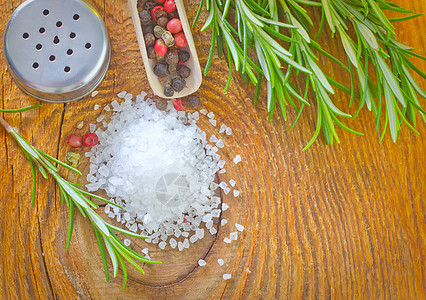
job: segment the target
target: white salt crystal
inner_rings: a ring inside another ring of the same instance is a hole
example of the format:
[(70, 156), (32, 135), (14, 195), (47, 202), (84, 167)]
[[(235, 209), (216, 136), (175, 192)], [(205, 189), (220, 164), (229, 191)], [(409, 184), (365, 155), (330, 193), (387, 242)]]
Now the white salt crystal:
[(227, 187), (227, 183), (225, 182), (220, 182), (219, 187), (223, 190)]
[(224, 189), (224, 192), (226, 195), (230, 192), (231, 188), (227, 187)]
[(124, 101), (128, 101), (132, 100), (132, 94), (128, 93), (129, 94), (126, 94), (124, 98), (126, 100)]
[(124, 98), (126, 96), (127, 92), (125, 91), (123, 91), (119, 93), (118, 92), (117, 97), (122, 98)]
[(199, 114), (197, 111), (192, 114), (193, 119), (198, 120), (199, 120)]
[(184, 249), (183, 243), (182, 242), (178, 242), (178, 250), (181, 251)]
[(201, 114), (206, 115), (207, 114), (207, 110), (205, 109), (201, 109), (200, 112)]
[(228, 221), (226, 219), (222, 219), (221, 222), (221, 226), (225, 226), (223, 225), (227, 224)]
[(130, 247), (131, 241), (129, 239), (124, 239), (124, 245), (128, 247), (129, 245)]
[(242, 232), (244, 230), (244, 226), (240, 224), (236, 223), (235, 226), (236, 227), (238, 231)]
[(129, 229), (130, 231), (135, 232), (137, 231), (137, 224), (136, 223), (132, 225)]
[(189, 241), (188, 239), (185, 239), (183, 243), (183, 245), (185, 248), (189, 248), (189, 244), (190, 246)]
[(213, 235), (217, 233), (217, 229), (213, 227), (209, 229), (210, 234)]
[(222, 266), (224, 264), (224, 260), (220, 258), (217, 260), (217, 261), (220, 266)]
[(226, 172), (226, 169), (222, 169), (217, 173), (222, 174)]
[(237, 240), (238, 238), (238, 232), (233, 232), (231, 233), (230, 234), (230, 239), (233, 240)]
[[(91, 97), (94, 97), (98, 95), (98, 91), (93, 91), (91, 95)], [(97, 110), (96, 108), (95, 110)]]
[(216, 144), (217, 147), (219, 148), (223, 148), (224, 147), (224, 143), (223, 143), (222, 139), (219, 139)]
[(195, 234), (191, 236), (189, 240), (190, 240), (191, 243), (195, 243), (198, 239), (198, 238)]
[(252, 273), (248, 268), (246, 269), (247, 273)]
[(149, 250), (148, 248), (145, 248), (140, 251), (146, 255), (148, 254)]
[(95, 103), (94, 108), (95, 111), (99, 109), (100, 106), (97, 104), (96, 105)]
[(187, 237), (189, 236), (189, 233), (187, 232), (182, 232), (182, 236)]
[(227, 127), (225, 124), (222, 124), (219, 130), (219, 133), (222, 133), (226, 131)]
[(145, 258), (149, 260), (151, 260), (151, 257), (149, 255), (145, 255)]
[(111, 109), (108, 104), (107, 106), (105, 106), (104, 110), (106, 111), (110, 111)]
[(167, 245), (166, 242), (163, 241), (159, 243), (159, 248), (161, 249), (165, 249), (166, 245)]
[(218, 167), (222, 169), (224, 166), (226, 162), (223, 160), (219, 160), (217, 164)]
[(233, 134), (232, 133), (232, 130), (229, 126), (226, 130), (226, 134), (229, 135)]
[(93, 133), (96, 131), (96, 125), (94, 124), (89, 124), (89, 130), (92, 134)]
[(199, 266), (202, 267), (206, 265), (207, 263), (202, 259), (201, 258), (198, 262)]
[(102, 120), (106, 117), (104, 115), (100, 115), (96, 120), (98, 123), (104, 121)]
[(200, 228), (196, 229), (196, 233), (195, 231), (197, 237), (200, 239), (202, 239), (204, 236), (204, 229)]
[(208, 118), (213, 119), (215, 115), (214, 114), (213, 112), (209, 112), (207, 115)]
[(216, 126), (217, 122), (217, 121), (213, 119), (209, 119), (209, 122), (214, 126)]
[(173, 238), (172, 237), (169, 241), (169, 243), (172, 249), (173, 247), (173, 249), (176, 248), (177, 244), (177, 241)]
[(231, 274), (223, 274), (223, 279), (226, 280), (230, 279), (232, 277)]
[(212, 135), (209, 140), (210, 140), (210, 142), (214, 143), (218, 141), (218, 138), (214, 135)]
[(211, 229), (213, 225), (213, 221), (212, 220), (206, 223), (206, 227), (207, 229)]
[(111, 211), (108, 215), (109, 218), (115, 218), (115, 214), (112, 212)]
[(225, 243), (231, 243), (231, 240), (229, 238), (225, 237), (224, 240)]
[(235, 164), (239, 164), (237, 163), (241, 162), (241, 156), (240, 155), (236, 155), (234, 159), (233, 160)]
[(105, 213), (108, 214), (110, 213), (110, 207), (108, 203), (105, 207)]
[(234, 197), (238, 197), (240, 193), (239, 190), (234, 190), (233, 193)]
[(236, 181), (232, 179), (229, 181), (229, 182), (232, 187), (234, 187), (236, 183)]

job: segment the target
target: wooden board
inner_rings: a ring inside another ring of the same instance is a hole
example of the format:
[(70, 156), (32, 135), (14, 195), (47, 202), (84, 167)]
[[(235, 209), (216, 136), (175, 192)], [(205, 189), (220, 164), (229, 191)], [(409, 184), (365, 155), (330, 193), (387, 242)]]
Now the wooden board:
[[(65, 249), (68, 215), (67, 207), (61, 203), (56, 185), (50, 180), (37, 179), (37, 199), (35, 208), (30, 207), (31, 175), (27, 161), (13, 140), (0, 129), (0, 299), (163, 299), (223, 299), (328, 298), (349, 299), (353, 298), (374, 299), (388, 298), (405, 299), (425, 299), (426, 281), (425, 261), (426, 221), (425, 213), (426, 171), (424, 160), (426, 152), (425, 124), (418, 125), (422, 136), (417, 136), (404, 127), (397, 144), (393, 144), (388, 134), (379, 145), (372, 115), (365, 108), (350, 126), (367, 134), (363, 138), (338, 130), (341, 144), (327, 147), (321, 138), (306, 152), (300, 151), (314, 133), (315, 105), (305, 111), (294, 130), (290, 130), (291, 122), (284, 122), (278, 113), (268, 123), (263, 90), (259, 106), (253, 104), (253, 89), (246, 86), (238, 76), (234, 76), (228, 93), (221, 93), (228, 75), (225, 60), (216, 58), (198, 93), (202, 100), (202, 107), (214, 112), (219, 123), (225, 123), (232, 127), (234, 134), (224, 139), (227, 147), (223, 152), (228, 164), (227, 172), (219, 176), (221, 180), (235, 179), (241, 194), (236, 200), (230, 193), (222, 198), (231, 207), (221, 216), (229, 221), (214, 237), (209, 237), (180, 253), (176, 251), (160, 251), (155, 246), (141, 242), (131, 243), (136, 251), (148, 246), (152, 257), (163, 261), (162, 265), (144, 266), (147, 274), (141, 275), (131, 269), (126, 292), (121, 293), (121, 275), (106, 284), (94, 235), (88, 222), (80, 216), (76, 217), (75, 232), (69, 252)], [(98, 90), (100, 95), (67, 104), (43, 104), (42, 108), (16, 115), (5, 115), (6, 119), (37, 147), (61, 159), (69, 150), (64, 140), (70, 133), (83, 133), (104, 112), (92, 110), (95, 104), (106, 105), (123, 89), (135, 95), (149, 89), (126, 0), (90, 0), (105, 20), (111, 39), (113, 55), (110, 70)], [(18, 89), (7, 69), (3, 51), (0, 46), (1, 108), (15, 108), (38, 103)], [(426, 55), (425, 16), (398, 25), (400, 40), (416, 48), (421, 55)], [(200, 33), (201, 21), (193, 31), (201, 65), (205, 66), (210, 45), (210, 32)], [(2, 33), (10, 15), (22, 1), (0, 0), (0, 29)], [(222, 241), (232, 230), (236, 221), (246, 228), (238, 240), (229, 245)], [(321, 40), (326, 49), (343, 57), (341, 47), (325, 33)], [(413, 0), (397, 0), (401, 4), (418, 12), (426, 12), (426, 2)], [(341, 70), (322, 59), (328, 73), (337, 78), (348, 77)], [(199, 0), (187, 0), (186, 7), (189, 19), (193, 20)], [(342, 93), (335, 97), (337, 106), (345, 110), (349, 99)], [(199, 126), (210, 134), (218, 131), (203, 118)], [(240, 154), (244, 161), (236, 166), (231, 162), (235, 154)], [(68, 179), (84, 183), (86, 178), (69, 175)], [(207, 261), (207, 266), (199, 267), (196, 262), (201, 258)], [(415, 62), (424, 72), (426, 64), (415, 58)], [(221, 278), (224, 273), (232, 273), (232, 279), (225, 281)], [(85, 120), (85, 127), (78, 131), (75, 124)], [(222, 267), (217, 264), (218, 257), (226, 262)], [(295, 118), (294, 112), (289, 115), (290, 121)]]

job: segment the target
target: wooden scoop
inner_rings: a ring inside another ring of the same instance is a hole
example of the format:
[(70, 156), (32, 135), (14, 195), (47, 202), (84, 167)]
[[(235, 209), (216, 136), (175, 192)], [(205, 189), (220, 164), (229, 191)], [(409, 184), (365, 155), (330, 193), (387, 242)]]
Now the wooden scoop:
[(153, 59), (148, 59), (145, 42), (139, 15), (137, 8), (137, 0), (129, 0), (129, 4), (138, 42), (145, 68), (149, 82), (154, 93), (163, 98), (180, 98), (191, 94), (198, 90), (202, 81), (202, 74), (194, 42), (182, 0), (175, 0), (175, 2), (184, 33), (188, 43), (188, 47), (182, 48), (190, 53), (190, 59), (184, 64), (191, 69), (191, 73), (189, 77), (185, 79), (186, 83), (186, 87), (182, 91), (174, 93), (173, 97), (166, 97), (164, 94), (164, 88), (161, 84), (158, 78), (153, 71), (155, 63)]

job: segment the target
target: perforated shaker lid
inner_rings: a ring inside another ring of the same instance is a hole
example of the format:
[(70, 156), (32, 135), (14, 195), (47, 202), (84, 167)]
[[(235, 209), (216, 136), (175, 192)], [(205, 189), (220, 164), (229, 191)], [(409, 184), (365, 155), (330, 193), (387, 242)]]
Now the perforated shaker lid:
[(97, 11), (87, 1), (77, 0), (28, 0), (19, 6), (12, 15), (7, 25), (4, 35), (4, 50), (7, 62), (14, 79), (22, 89), (33, 96), (42, 100), (54, 102), (65, 102), (79, 99), (94, 90), (100, 83), (106, 74), (110, 60), (110, 45), (105, 25)]

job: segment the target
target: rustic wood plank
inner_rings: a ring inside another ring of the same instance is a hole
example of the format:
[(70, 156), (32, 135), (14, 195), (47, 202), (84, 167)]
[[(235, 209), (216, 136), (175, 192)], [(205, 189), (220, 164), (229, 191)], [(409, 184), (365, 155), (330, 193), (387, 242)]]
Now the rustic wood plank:
[[(233, 135), (224, 140), (227, 147), (223, 153), (228, 165), (227, 172), (219, 176), (221, 180), (235, 179), (242, 195), (234, 200), (231, 194), (221, 196), (232, 207), (222, 214), (229, 222), (213, 237), (208, 237), (181, 253), (162, 251), (142, 241), (133, 241), (132, 246), (138, 251), (148, 245), (153, 258), (163, 261), (162, 265), (144, 266), (147, 272), (144, 276), (131, 269), (125, 294), (121, 293), (121, 275), (106, 284), (101, 261), (90, 225), (80, 216), (76, 217), (75, 231), (70, 250), (65, 249), (68, 213), (53, 182), (38, 179), (36, 208), (30, 208), (31, 176), (28, 165), (18, 147), (4, 132), (0, 130), (0, 258), (0, 294), (2, 299), (61, 299), (72, 298), (93, 299), (223, 298), (227, 299), (278, 298), (381, 298), (424, 299), (426, 290), (425, 253), (426, 221), (424, 204), (426, 168), (422, 160), (425, 155), (425, 124), (418, 126), (423, 136), (417, 136), (404, 127), (397, 144), (393, 144), (389, 136), (379, 145), (371, 113), (365, 110), (350, 124), (354, 129), (364, 132), (367, 136), (357, 137), (338, 129), (342, 144), (327, 147), (321, 138), (306, 152), (300, 151), (314, 133), (315, 107), (307, 109), (294, 130), (290, 130), (290, 122), (284, 122), (277, 112), (271, 122), (266, 121), (265, 94), (257, 108), (253, 104), (253, 89), (247, 87), (239, 77), (235, 76), (227, 93), (221, 93), (227, 78), (227, 67), (224, 59), (216, 59), (199, 92), (204, 108), (215, 112), (219, 124), (226, 123), (233, 128)], [(65, 105), (43, 104), (42, 108), (17, 115), (6, 115), (6, 120), (16, 127), (36, 146), (62, 159), (69, 150), (65, 143), (66, 135), (85, 132), (103, 111), (93, 111), (94, 104), (106, 105), (123, 89), (135, 95), (149, 89), (126, 0), (90, 0), (104, 18), (110, 35), (113, 52), (111, 66), (96, 98), (89, 97)], [(7, 69), (2, 47), (0, 47), (1, 100), (0, 107), (19, 107), (38, 103), (18, 89)], [(401, 24), (398, 28), (400, 39), (416, 48), (421, 55), (426, 55), (426, 38), (420, 34), (426, 23), (425, 16)], [(200, 22), (193, 31), (202, 66), (206, 63), (211, 34), (199, 32)], [(0, 0), (0, 27), (3, 32), (9, 16), (21, 1)], [(234, 230), (235, 221), (247, 228), (235, 243), (225, 245), (222, 239)], [(417, 12), (426, 12), (425, 1), (397, 1)], [(329, 32), (322, 37), (325, 48), (344, 57), (340, 46), (327, 41)], [(346, 75), (323, 59), (326, 70), (335, 77), (344, 79)], [(191, 22), (200, 1), (192, 0), (185, 4)], [(338, 92), (337, 105), (342, 109), (347, 107), (348, 97)], [(198, 125), (209, 133), (218, 131), (203, 118)], [(239, 153), (244, 161), (236, 167), (231, 161)], [(85, 127), (79, 132), (75, 127), (79, 120), (85, 120)], [(221, 277), (223, 273), (232, 273), (232, 280), (224, 281)], [(208, 264), (201, 269), (196, 262), (202, 257)], [(415, 63), (424, 71), (426, 64), (416, 58)], [(69, 178), (84, 183), (85, 179), (68, 174)], [(226, 261), (222, 268), (216, 262), (219, 257)], [(289, 119), (293, 120), (296, 114), (289, 112)]]

